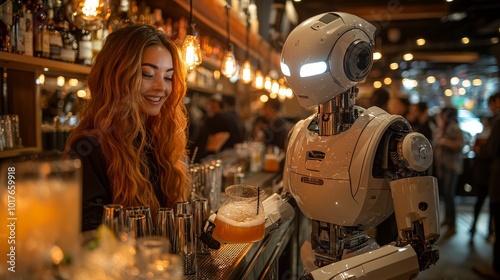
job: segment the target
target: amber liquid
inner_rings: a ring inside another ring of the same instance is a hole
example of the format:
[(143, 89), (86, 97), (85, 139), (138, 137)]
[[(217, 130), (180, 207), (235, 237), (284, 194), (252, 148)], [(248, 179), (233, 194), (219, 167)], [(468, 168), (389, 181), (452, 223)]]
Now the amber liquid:
[(252, 223), (243, 226), (239, 225), (235, 225), (234, 222), (222, 216), (223, 217), (216, 216), (214, 223), (215, 223), (215, 229), (213, 233), (213, 237), (217, 240), (222, 243), (247, 243), (256, 242), (262, 240), (264, 236), (265, 232), (265, 224), (263, 223), (256, 225)]

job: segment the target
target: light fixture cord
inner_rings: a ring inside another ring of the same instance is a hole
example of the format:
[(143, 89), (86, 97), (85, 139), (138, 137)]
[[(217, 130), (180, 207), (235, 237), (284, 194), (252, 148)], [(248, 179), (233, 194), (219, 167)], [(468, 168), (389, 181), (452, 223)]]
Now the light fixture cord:
[(230, 51), (230, 20), (229, 16), (230, 16), (229, 12), (231, 7), (228, 3), (226, 6), (226, 19), (227, 42), (228, 51)]
[(246, 30), (246, 60), (249, 60), (249, 37), (250, 25), (249, 12), (247, 7), (245, 12), (246, 16), (246, 21), (247, 25)]
[(195, 35), (195, 31), (194, 24), (195, 26), (193, 19), (193, 5), (192, 0), (190, 0), (190, 4), (189, 19), (189, 34), (187, 35)]

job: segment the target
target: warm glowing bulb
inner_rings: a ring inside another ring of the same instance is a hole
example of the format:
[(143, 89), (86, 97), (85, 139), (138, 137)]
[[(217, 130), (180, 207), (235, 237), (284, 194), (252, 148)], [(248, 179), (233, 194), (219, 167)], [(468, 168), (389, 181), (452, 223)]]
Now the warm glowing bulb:
[(272, 86), (272, 78), (270, 76), (266, 76), (264, 80), (264, 88), (269, 92), (271, 92)]
[(90, 17), (94, 17), (98, 15), (97, 9), (99, 5), (99, 1), (97, 0), (86, 0), (83, 5), (82, 10), (82, 12), (85, 16)]
[(251, 64), (249, 60), (246, 60), (243, 64), (241, 68), (240, 77), (245, 84), (246, 84), (250, 83), (253, 79), (254, 74), (252, 68)]
[(373, 60), (378, 60), (382, 58), (382, 54), (379, 52), (374, 52), (373, 55)]
[(413, 59), (413, 55), (411, 53), (407, 53), (403, 55), (403, 59), (406, 61), (411, 61)]
[(254, 84), (253, 86), (257, 89), (263, 89), (264, 87), (264, 77), (261, 71), (259, 70), (257, 70), (255, 74)]
[(57, 87), (58, 86), (60, 87), (64, 86), (65, 82), (65, 78), (62, 76), (58, 76), (56, 80)]
[(264, 103), (268, 101), (269, 99), (270, 98), (266, 95), (261, 95), (259, 99), (260, 99), (260, 101)]
[(76, 27), (90, 31), (99, 29), (103, 27), (104, 23), (108, 18), (110, 14), (109, 0), (72, 0), (71, 7), (72, 13), (68, 14), (68, 18)]
[(182, 56), (189, 70), (192, 70), (202, 63), (202, 58), (200, 46), (197, 37), (193, 35), (187, 35), (184, 41), (182, 48)]
[(397, 70), (399, 67), (398, 63), (394, 62), (390, 64), (390, 69), (393, 70)]
[(231, 51), (227, 51), (225, 56), (222, 62), (222, 66), (221, 71), (223, 75), (229, 78), (236, 76), (238, 72), (238, 64), (235, 58), (233, 53)]
[(280, 85), (278, 82), (279, 81), (273, 80), (272, 83), (271, 88), (271, 92), (277, 94), (279, 93)]

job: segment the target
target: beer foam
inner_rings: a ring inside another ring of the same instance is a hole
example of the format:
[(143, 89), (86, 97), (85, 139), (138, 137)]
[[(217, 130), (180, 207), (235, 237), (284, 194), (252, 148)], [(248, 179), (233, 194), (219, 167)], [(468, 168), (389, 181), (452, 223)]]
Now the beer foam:
[(257, 211), (256, 204), (251, 205), (226, 205), (226, 207), (222, 207), (217, 213), (216, 218), (224, 222), (233, 226), (240, 227), (250, 227), (257, 226), (265, 222), (264, 212), (261, 207), (258, 216), (256, 212)]

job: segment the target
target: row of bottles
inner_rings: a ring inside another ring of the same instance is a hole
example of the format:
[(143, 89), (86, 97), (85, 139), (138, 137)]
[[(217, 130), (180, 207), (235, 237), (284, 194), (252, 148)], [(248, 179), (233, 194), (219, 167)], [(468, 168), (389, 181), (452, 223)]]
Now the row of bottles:
[(74, 28), (67, 20), (61, 0), (36, 0), (36, 3), (29, 0), (0, 0), (0, 48), (2, 51), (69, 62), (75, 62), (87, 65), (90, 65), (92, 57), (91, 33), (85, 30)]
[[(170, 17), (164, 18), (161, 9), (151, 9), (144, 0), (138, 4), (135, 0), (111, 0), (110, 7), (110, 13), (107, 21), (102, 23), (102, 27), (90, 31), (82, 27), (75, 26), (71, 21), (71, 0), (0, 0), (0, 50), (2, 51), (87, 65), (91, 65), (93, 59), (101, 49), (107, 35), (117, 29), (133, 23), (150, 24), (163, 31), (173, 40), (181, 46), (186, 36), (189, 23), (187, 19), (183, 17), (174, 18)], [(223, 60), (225, 44), (216, 38), (207, 36), (199, 36), (201, 49), (204, 56), (215, 60)]]

